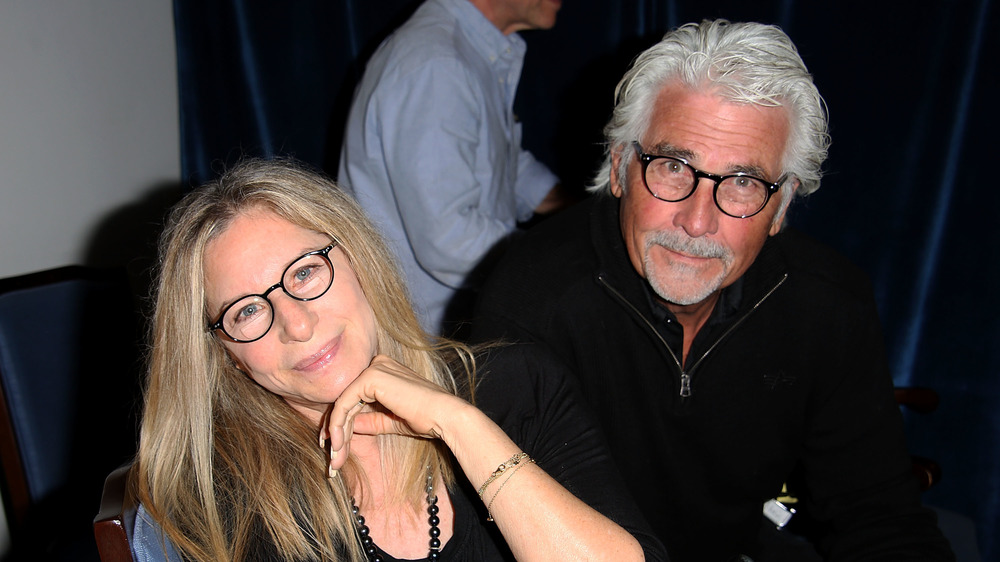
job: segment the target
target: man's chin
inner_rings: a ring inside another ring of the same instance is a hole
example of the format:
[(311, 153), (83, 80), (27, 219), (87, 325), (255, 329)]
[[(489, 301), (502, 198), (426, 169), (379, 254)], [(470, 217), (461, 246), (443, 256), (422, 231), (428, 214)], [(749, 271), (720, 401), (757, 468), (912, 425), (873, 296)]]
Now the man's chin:
[(677, 274), (665, 276), (661, 275), (649, 280), (650, 285), (656, 294), (663, 300), (669, 303), (684, 306), (696, 304), (707, 299), (718, 290), (721, 284), (718, 279), (711, 279), (707, 281), (696, 279), (682, 279), (679, 283)]

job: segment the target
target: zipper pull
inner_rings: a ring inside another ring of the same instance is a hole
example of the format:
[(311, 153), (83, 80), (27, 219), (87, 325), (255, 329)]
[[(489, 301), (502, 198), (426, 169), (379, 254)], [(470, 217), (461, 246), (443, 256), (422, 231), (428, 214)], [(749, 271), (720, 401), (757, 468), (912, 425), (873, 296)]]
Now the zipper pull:
[(681, 382), (680, 397), (691, 397), (691, 376), (686, 373), (682, 373), (681, 378)]

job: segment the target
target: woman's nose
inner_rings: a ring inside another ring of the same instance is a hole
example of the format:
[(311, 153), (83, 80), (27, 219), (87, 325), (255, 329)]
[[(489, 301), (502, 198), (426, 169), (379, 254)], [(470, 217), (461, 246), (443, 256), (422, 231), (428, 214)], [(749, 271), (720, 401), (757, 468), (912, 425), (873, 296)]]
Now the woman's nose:
[(318, 316), (312, 309), (309, 302), (297, 300), (283, 294), (271, 299), (274, 307), (274, 323), (279, 332), (279, 336), (283, 342), (302, 341), (309, 341), (313, 334), (314, 329), (318, 320)]

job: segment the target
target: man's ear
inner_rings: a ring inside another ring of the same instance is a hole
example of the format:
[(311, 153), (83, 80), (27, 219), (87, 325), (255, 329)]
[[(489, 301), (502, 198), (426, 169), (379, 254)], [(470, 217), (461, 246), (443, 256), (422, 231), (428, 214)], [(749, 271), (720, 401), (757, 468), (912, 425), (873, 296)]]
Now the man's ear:
[(623, 147), (619, 147), (611, 151), (611, 166), (609, 180), (609, 185), (611, 192), (615, 197), (620, 198), (624, 192), (624, 188), (619, 181), (618, 173)]
[(789, 179), (790, 186), (781, 188), (790, 190), (787, 194), (782, 194), (781, 201), (781, 205), (772, 222), (769, 233), (772, 236), (780, 232), (784, 225), (785, 218), (791, 203), (800, 184), (800, 182), (797, 178), (793, 177)]

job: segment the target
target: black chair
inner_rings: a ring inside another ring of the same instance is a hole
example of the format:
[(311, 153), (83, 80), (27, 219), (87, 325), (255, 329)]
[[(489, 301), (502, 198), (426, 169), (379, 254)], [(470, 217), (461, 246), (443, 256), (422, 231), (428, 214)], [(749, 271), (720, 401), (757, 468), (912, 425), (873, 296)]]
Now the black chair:
[(0, 465), (3, 471), (2, 492), (11, 534), (12, 560), (98, 560), (89, 521), (100, 496), (104, 476), (131, 457), (135, 446), (135, 415), (138, 384), (138, 349), (139, 319), (125, 271), (70, 266), (0, 280)]

